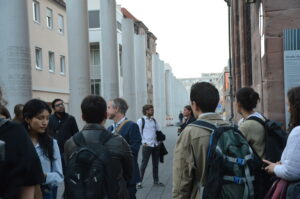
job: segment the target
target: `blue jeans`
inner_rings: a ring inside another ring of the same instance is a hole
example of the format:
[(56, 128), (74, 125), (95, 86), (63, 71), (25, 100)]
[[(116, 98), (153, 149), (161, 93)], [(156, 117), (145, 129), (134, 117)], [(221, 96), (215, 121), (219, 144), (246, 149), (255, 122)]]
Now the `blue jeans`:
[(58, 187), (56, 186), (43, 185), (42, 184), (41, 189), (43, 195), (43, 199), (56, 199), (57, 195), (57, 191)]

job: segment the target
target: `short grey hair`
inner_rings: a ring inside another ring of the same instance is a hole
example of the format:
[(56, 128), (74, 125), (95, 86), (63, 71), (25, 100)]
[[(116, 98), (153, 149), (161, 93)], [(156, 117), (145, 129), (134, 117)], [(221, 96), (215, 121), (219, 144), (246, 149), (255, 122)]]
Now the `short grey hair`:
[(127, 103), (124, 99), (120, 98), (116, 98), (112, 100), (113, 104), (114, 109), (115, 108), (119, 108), (119, 111), (123, 114), (125, 115), (128, 109), (129, 108)]

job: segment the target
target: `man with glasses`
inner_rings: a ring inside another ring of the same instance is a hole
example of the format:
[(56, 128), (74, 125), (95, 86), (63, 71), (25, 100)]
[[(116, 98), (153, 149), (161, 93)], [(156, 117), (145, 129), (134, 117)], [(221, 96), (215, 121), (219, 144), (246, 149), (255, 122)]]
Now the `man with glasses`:
[[(77, 132), (79, 131), (78, 128), (75, 118), (71, 115), (65, 112), (65, 108), (64, 103), (62, 99), (54, 99), (52, 103), (52, 107), (54, 111), (54, 113), (50, 116), (49, 121), (48, 127), (49, 133), (53, 138), (57, 140), (61, 155), (61, 157), (65, 157), (64, 156), (64, 146), (65, 142)], [(65, 168), (63, 158), (62, 159), (63, 169)]]

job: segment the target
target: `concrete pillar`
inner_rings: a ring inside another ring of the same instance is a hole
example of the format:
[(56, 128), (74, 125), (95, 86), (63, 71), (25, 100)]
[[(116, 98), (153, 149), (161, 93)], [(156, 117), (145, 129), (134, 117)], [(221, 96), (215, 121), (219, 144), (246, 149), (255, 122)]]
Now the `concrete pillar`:
[(0, 86), (2, 89), (4, 99), (8, 102), (7, 107), (12, 115), (14, 106), (19, 103), (25, 103), (32, 98), (31, 66), (30, 48), (29, 39), (27, 5), (27, 1), (21, 0), (16, 0), (14, 1), (1, 1), (0, 12), (1, 13), (0, 24), (1, 29), (0, 32)]
[(161, 118), (162, 126), (166, 126), (166, 98), (165, 81), (165, 72), (164, 67), (165, 69), (165, 63), (164, 61), (160, 61), (159, 70), (159, 77), (160, 93), (161, 93), (160, 98)]
[(122, 55), (123, 77), (123, 88), (124, 96), (123, 94), (124, 99), (128, 102), (129, 108), (126, 114), (128, 118), (134, 121), (138, 120), (137, 119), (137, 109), (136, 105), (137, 101), (136, 99), (137, 93), (136, 85), (135, 68), (134, 46), (134, 25), (132, 20), (131, 19), (123, 18), (122, 21)]
[(81, 117), (81, 112), (80, 105), (84, 97), (90, 94), (90, 90), (89, 57), (89, 46), (88, 23), (88, 18), (87, 1), (81, 1), (67, 0), (67, 10), (68, 32), (69, 69), (70, 93), (70, 113), (75, 116), (76, 119), (79, 126), (82, 127), (83, 123)]
[(136, 35), (135, 33), (134, 37), (135, 49), (135, 58), (136, 76), (137, 88), (138, 92), (137, 97), (137, 115), (139, 118), (142, 114), (142, 108), (147, 102), (147, 95), (148, 97), (147, 90), (147, 83), (146, 56), (145, 51), (146, 53), (146, 45), (145, 40), (146, 42), (146, 36), (144, 35)]
[(101, 88), (102, 96), (107, 100), (115, 98), (119, 96), (118, 67), (118, 53), (117, 40), (116, 17), (116, 0), (100, 0), (100, 15), (101, 37), (100, 47), (101, 57)]
[(158, 69), (159, 61), (159, 55), (157, 54), (153, 54), (152, 57), (152, 74), (153, 92), (153, 97), (154, 113), (154, 117), (156, 118), (159, 123), (159, 125), (161, 125), (160, 122), (160, 118), (159, 120), (160, 115), (159, 110), (160, 112), (159, 95), (160, 95), (159, 88), (159, 81), (158, 83), (159, 75)]
[(170, 69), (166, 69), (165, 74), (165, 82), (166, 86), (165, 84), (166, 90), (166, 110), (167, 110), (166, 112), (168, 116), (171, 116), (172, 115), (171, 110), (172, 109), (171, 106), (172, 105), (171, 102), (172, 98), (171, 94), (172, 96), (171, 85), (171, 73)]

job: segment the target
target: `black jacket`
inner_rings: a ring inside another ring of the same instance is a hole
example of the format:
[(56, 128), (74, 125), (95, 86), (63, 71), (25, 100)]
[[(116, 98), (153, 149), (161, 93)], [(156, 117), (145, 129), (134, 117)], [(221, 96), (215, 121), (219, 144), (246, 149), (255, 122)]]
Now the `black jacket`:
[[(107, 141), (104, 145), (111, 152), (112, 156), (113, 165), (111, 165), (113, 173), (115, 174), (118, 182), (119, 188), (118, 194), (118, 199), (125, 199), (129, 198), (126, 181), (131, 179), (132, 175), (133, 165), (133, 156), (130, 147), (122, 136), (114, 134), (112, 138)], [(83, 135), (87, 144), (90, 143), (99, 143), (99, 135), (102, 133), (111, 133), (103, 127), (97, 124), (86, 124), (81, 132)], [(73, 152), (78, 148), (71, 137), (65, 144), (65, 153), (64, 155), (66, 164), (68, 164), (68, 159)]]
[(61, 154), (65, 153), (64, 152), (64, 145), (67, 140), (77, 132), (79, 131), (78, 128), (76, 121), (74, 117), (66, 113), (64, 114), (62, 118), (59, 118), (55, 113), (50, 116), (49, 121), (48, 127), (49, 135), (53, 137), (53, 138), (57, 140), (58, 144)]

